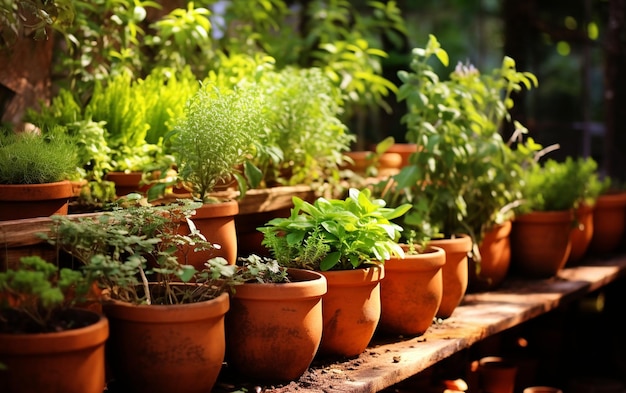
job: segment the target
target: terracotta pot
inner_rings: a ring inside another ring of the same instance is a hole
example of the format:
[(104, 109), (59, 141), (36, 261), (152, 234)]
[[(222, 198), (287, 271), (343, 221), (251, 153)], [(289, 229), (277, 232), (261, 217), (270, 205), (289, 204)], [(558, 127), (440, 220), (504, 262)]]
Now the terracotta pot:
[(492, 356), (479, 359), (478, 370), (478, 376), (480, 392), (499, 393), (513, 393), (515, 389), (515, 382), (517, 371), (517, 366), (512, 362), (500, 357)]
[(406, 254), (405, 259), (395, 258), (385, 261), (385, 277), (381, 283), (381, 317), (379, 325), (380, 330), (387, 333), (405, 335), (421, 335), (430, 327), (441, 303), (443, 292), (442, 269), (446, 261), (445, 251), (437, 247), (431, 247), (424, 252), (417, 254)]
[(6, 366), (5, 370), (0, 369), (0, 392), (23, 393), (58, 392), (69, 393), (102, 393), (105, 387), (105, 342), (109, 334), (109, 327), (107, 319), (101, 315), (85, 310), (73, 310), (72, 312), (85, 316), (94, 322), (90, 326), (54, 333), (32, 334), (0, 334), (0, 363)]
[(597, 199), (594, 211), (593, 223), (594, 231), (589, 248), (589, 252), (600, 254), (610, 253), (619, 248), (625, 228), (626, 222), (626, 192), (602, 194)]
[(264, 381), (273, 382), (289, 381), (299, 378), (309, 367), (318, 349), (321, 340), (323, 323), (322, 316), (322, 297), (327, 291), (326, 279), (318, 272), (296, 269), (288, 269), (291, 282), (272, 284), (249, 283), (237, 286), (231, 300), (231, 307), (226, 317), (226, 357), (228, 365), (233, 367), (237, 374)]
[(555, 387), (543, 386), (530, 386), (532, 387), (528, 387), (524, 388), (523, 393), (563, 393), (561, 389)]
[[(402, 157), (399, 153), (385, 152), (380, 156), (376, 167), (378, 171), (377, 176), (382, 177), (391, 176), (398, 173), (402, 165)], [(361, 176), (365, 176), (368, 168), (372, 165), (372, 160), (368, 156), (374, 153), (371, 151), (350, 151), (343, 154), (353, 159), (354, 164), (344, 164), (341, 169), (349, 169)]]
[(119, 302), (107, 303), (102, 307), (110, 322), (110, 337), (107, 346), (107, 359), (117, 391), (123, 391), (159, 393), (198, 393), (211, 391), (221, 369), (225, 354), (224, 318), (229, 306), (229, 295), (225, 293), (214, 299), (198, 303), (174, 305), (133, 305)]
[(443, 289), (443, 294), (442, 301), (436, 316), (439, 318), (447, 318), (451, 316), (454, 310), (461, 302), (466, 292), (468, 285), (468, 254), (471, 250), (472, 246), (472, 240), (470, 236), (464, 234), (453, 238), (432, 240), (428, 243), (433, 246), (442, 248), (446, 254), (446, 261), (442, 269)]
[(490, 231), (486, 232), (479, 246), (480, 262), (478, 262), (473, 258), (469, 258), (469, 281), (468, 286), (471, 291), (487, 291), (499, 287), (507, 276), (511, 262), (511, 251), (510, 236), (512, 225), (512, 221), (508, 221), (494, 226)]
[(557, 274), (564, 266), (569, 256), (571, 249), (570, 234), (573, 221), (573, 211), (547, 211), (533, 212), (521, 215), (514, 220), (511, 235), (512, 265), (519, 274), (536, 278), (548, 278)]
[(319, 353), (323, 356), (332, 356), (355, 357), (362, 353), (367, 347), (374, 333), (380, 319), (381, 312), (380, 291), (380, 282), (384, 276), (384, 268), (380, 266), (373, 266), (368, 268), (339, 271), (329, 271), (321, 272), (326, 278), (328, 286), (328, 291), (323, 297), (323, 319), (324, 323)]
[(0, 221), (13, 220), (40, 217), (48, 217), (52, 215), (67, 215), (69, 202), (73, 195), (73, 191), (71, 182), (66, 180), (58, 182), (41, 184), (28, 184), (8, 185), (0, 184)]
[[(186, 264), (190, 264), (201, 270), (208, 259), (219, 256), (223, 257), (231, 264), (235, 264), (238, 255), (237, 244), (237, 235), (235, 223), (235, 217), (239, 211), (239, 206), (236, 200), (231, 200), (217, 203), (206, 203), (196, 210), (196, 214), (190, 217), (195, 226), (206, 239), (213, 244), (219, 245), (219, 249), (214, 249), (203, 251), (195, 251), (190, 247), (183, 248), (178, 254), (181, 261), (184, 260)], [(190, 232), (190, 228), (185, 222), (179, 229), (179, 234), (188, 235)]]
[(583, 259), (590, 245), (593, 236), (594, 228), (593, 222), (594, 210), (594, 206), (586, 204), (581, 204), (575, 211), (575, 221), (570, 233), (571, 251), (567, 263), (570, 264), (574, 264)]
[(409, 158), (412, 153), (417, 152), (417, 144), (411, 143), (396, 143), (387, 149), (387, 153), (395, 153), (400, 154), (402, 160), (401, 167), (407, 166), (410, 163)]
[(115, 184), (116, 196), (119, 198), (127, 195), (131, 193), (136, 193), (145, 194), (149, 188), (149, 185), (140, 185), (143, 174), (142, 172), (117, 172), (108, 172), (105, 176), (105, 180), (113, 182)]

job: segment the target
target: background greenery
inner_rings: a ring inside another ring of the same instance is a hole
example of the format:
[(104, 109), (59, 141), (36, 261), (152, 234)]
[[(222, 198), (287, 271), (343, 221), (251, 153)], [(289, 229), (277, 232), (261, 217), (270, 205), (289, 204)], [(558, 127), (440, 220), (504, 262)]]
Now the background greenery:
[[(504, 54), (515, 59), (520, 70), (533, 72), (540, 81), (539, 87), (517, 98), (514, 117), (521, 119), (538, 142), (546, 146), (558, 141), (562, 147), (550, 157), (561, 159), (569, 155), (593, 156), (600, 164), (600, 170), (622, 179), (626, 176), (626, 160), (618, 149), (626, 147), (626, 135), (620, 131), (626, 122), (620, 111), (626, 100), (626, 76), (618, 71), (626, 66), (625, 31), (626, 0), (528, 0), (411, 0), (381, 1), (376, 8), (368, 0), (264, 0), (251, 3), (240, 0), (197, 0), (191, 8), (185, 0), (135, 1), (81, 1), (57, 0), (58, 9), (54, 15), (58, 28), (72, 33), (67, 41), (57, 40), (57, 47), (69, 50), (78, 42), (81, 46), (55, 68), (51, 78), (74, 83), (94, 83), (92, 79), (116, 70), (106, 64), (139, 72), (141, 67), (167, 62), (182, 64), (173, 49), (209, 48), (211, 43), (244, 51), (260, 47), (277, 58), (277, 64), (321, 65), (359, 57), (363, 69), (327, 69), (346, 90), (355, 105), (347, 113), (350, 128), (358, 135), (358, 145), (365, 146), (391, 135), (402, 141), (404, 131), (399, 121), (403, 110), (386, 80), (397, 84), (397, 70), (407, 69), (411, 48), (424, 45), (429, 34), (435, 34), (453, 59), (465, 58), (482, 70), (495, 67)], [(16, 88), (2, 80), (6, 63), (0, 67), (0, 110), (4, 110), (16, 93)], [(192, 58), (186, 63), (199, 72), (211, 65), (201, 58)], [(11, 15), (1, 10), (16, 5), (12, 0), (0, 0), (0, 18), (5, 22)], [(220, 10), (228, 3), (231, 9), (225, 16), (229, 31), (220, 30)], [(11, 28), (1, 27), (0, 43), (12, 42)], [(72, 30), (67, 4), (75, 4), (74, 22), (82, 27)], [(112, 50), (103, 50), (105, 43), (95, 38), (105, 33), (110, 37)], [(151, 25), (177, 6), (182, 10)], [(33, 24), (35, 34), (41, 37), (40, 22)], [(106, 15), (106, 23), (94, 23), (94, 18)], [(347, 78), (363, 71), (370, 77)], [(440, 68), (439, 73), (446, 74), (454, 69), (452, 63), (449, 69)], [(26, 0), (30, 4), (49, 4), (40, 0)], [(115, 10), (116, 18), (110, 18), (111, 9)], [(137, 50), (144, 43), (149, 50)], [(373, 80), (380, 73), (385, 79)], [(288, 16), (288, 10), (300, 11)], [(366, 80), (371, 88), (362, 88)], [(388, 54), (382, 57), (379, 49)], [(154, 62), (145, 62), (146, 56)]]

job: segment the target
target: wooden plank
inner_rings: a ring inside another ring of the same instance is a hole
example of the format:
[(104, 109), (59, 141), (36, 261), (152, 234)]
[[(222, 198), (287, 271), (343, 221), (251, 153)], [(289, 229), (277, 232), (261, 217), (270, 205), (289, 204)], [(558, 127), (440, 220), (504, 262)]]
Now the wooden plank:
[[(367, 393), (376, 392), (396, 384), (423, 371), (444, 359), (486, 338), (540, 316), (596, 290), (626, 275), (626, 255), (618, 255), (610, 258), (598, 258), (585, 261), (578, 266), (564, 269), (557, 277), (541, 280), (512, 277), (506, 280), (498, 290), (466, 295), (451, 317), (438, 324), (433, 324), (424, 335), (417, 337), (384, 337), (376, 334), (368, 350), (356, 358), (344, 361), (327, 361), (316, 359), (312, 367), (301, 379), (282, 386), (267, 386), (262, 388), (265, 393), (284, 393), (296, 391), (303, 393), (334, 392)], [(218, 389), (225, 384), (232, 387), (233, 383), (227, 379), (218, 383)], [(255, 386), (239, 381), (246, 387)]]

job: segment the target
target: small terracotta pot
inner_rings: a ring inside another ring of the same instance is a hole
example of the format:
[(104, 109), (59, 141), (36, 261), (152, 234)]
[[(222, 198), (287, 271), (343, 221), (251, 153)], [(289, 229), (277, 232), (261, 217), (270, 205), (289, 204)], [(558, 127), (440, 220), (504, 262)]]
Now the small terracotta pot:
[(380, 282), (384, 277), (384, 266), (373, 266), (368, 268), (349, 270), (320, 272), (327, 279), (328, 289), (322, 301), (324, 327), (319, 352), (320, 356), (332, 356), (355, 357), (362, 353), (367, 347), (374, 333), (380, 319), (381, 313)]
[(149, 185), (140, 185), (143, 174), (142, 172), (117, 172), (108, 172), (105, 176), (105, 180), (112, 181), (115, 185), (116, 195), (118, 198), (123, 197), (131, 193), (136, 193), (145, 194), (149, 188)]
[(385, 261), (385, 277), (381, 283), (381, 317), (379, 329), (384, 332), (393, 334), (410, 335), (420, 335), (426, 332), (431, 325), (440, 305), (443, 294), (442, 269), (447, 260), (443, 249), (436, 247), (431, 247), (425, 251), (415, 254), (406, 254), (405, 259), (395, 258)]
[(443, 294), (442, 301), (436, 316), (444, 319), (450, 317), (463, 298), (467, 290), (469, 277), (468, 268), (468, 254), (471, 250), (472, 246), (472, 238), (468, 235), (463, 234), (454, 238), (431, 240), (428, 245), (442, 248), (445, 252), (446, 256), (446, 261), (442, 269), (443, 289)]
[(555, 387), (541, 386), (534, 386), (530, 387), (524, 388), (523, 393), (563, 393), (561, 389)]
[(52, 215), (68, 215), (69, 200), (73, 197), (73, 189), (70, 181), (65, 180), (60, 182), (36, 184), (0, 185), (0, 221), (13, 220), (40, 217), (48, 217)]
[(115, 384), (119, 391), (161, 393), (175, 392), (180, 393), (210, 392), (215, 383), (222, 366), (225, 354), (225, 342), (224, 317), (229, 308), (229, 294), (223, 293), (217, 298), (207, 301), (189, 304), (171, 305), (135, 305), (119, 302), (107, 303), (102, 307), (110, 322), (110, 336), (107, 345), (107, 361), (110, 367)]
[[(184, 247), (178, 254), (180, 260), (187, 264), (195, 266), (197, 270), (202, 270), (206, 261), (211, 258), (220, 256), (225, 258), (231, 264), (235, 264), (238, 255), (237, 242), (237, 233), (235, 223), (235, 217), (239, 211), (239, 205), (237, 201), (232, 200), (216, 203), (206, 203), (196, 210), (196, 214), (191, 217), (192, 222), (200, 232), (207, 240), (213, 244), (219, 245), (219, 249), (214, 249), (203, 251), (194, 251), (192, 247)], [(190, 232), (189, 226), (184, 222), (179, 229), (179, 233), (187, 236)]]
[(517, 371), (517, 366), (512, 362), (500, 357), (494, 356), (480, 358), (478, 365), (478, 381), (481, 392), (498, 393), (513, 393), (515, 389), (515, 383)]
[(581, 204), (575, 211), (575, 221), (570, 233), (571, 251), (567, 263), (570, 264), (574, 264), (583, 259), (590, 245), (593, 236), (594, 228), (594, 206), (586, 204)]
[(479, 247), (480, 257), (480, 263), (473, 258), (469, 258), (469, 281), (468, 286), (471, 291), (484, 291), (496, 288), (500, 286), (506, 277), (511, 263), (511, 255), (510, 234), (512, 227), (512, 222), (508, 221), (501, 224), (495, 225), (491, 230), (486, 233)]
[(573, 221), (573, 212), (569, 210), (562, 211), (545, 211), (533, 212), (521, 215), (514, 220), (511, 234), (512, 264), (517, 272), (526, 276), (537, 278), (547, 278), (555, 276), (564, 266), (569, 256), (571, 249), (570, 233)]
[(417, 144), (411, 143), (395, 143), (387, 149), (387, 153), (396, 153), (401, 155), (402, 159), (401, 167), (407, 166), (410, 162), (409, 158), (411, 154), (417, 152), (418, 148), (417, 149)]
[(237, 286), (231, 298), (231, 307), (226, 317), (227, 362), (238, 375), (244, 375), (259, 381), (278, 382), (297, 379), (306, 371), (314, 358), (321, 340), (323, 324), (322, 313), (322, 297), (327, 291), (326, 279), (318, 272), (296, 269), (288, 269), (291, 282), (271, 284), (249, 283)]
[(29, 334), (0, 334), (0, 363), (7, 368), (0, 371), (0, 392), (22, 393), (60, 392), (67, 393), (102, 393), (105, 387), (105, 342), (109, 334), (109, 325), (107, 319), (96, 313), (85, 310), (74, 310), (75, 313), (89, 316), (94, 323), (86, 327), (55, 333)]
[(593, 220), (594, 232), (589, 248), (591, 253), (604, 254), (611, 253), (619, 247), (622, 240), (626, 224), (626, 192), (616, 192), (600, 195), (597, 199), (595, 207)]

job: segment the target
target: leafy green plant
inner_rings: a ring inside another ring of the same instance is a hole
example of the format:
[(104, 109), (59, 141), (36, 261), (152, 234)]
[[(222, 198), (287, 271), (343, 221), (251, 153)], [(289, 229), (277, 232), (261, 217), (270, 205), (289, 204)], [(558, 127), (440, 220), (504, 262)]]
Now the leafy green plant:
[(259, 84), (264, 96), (265, 110), (268, 116), (267, 131), (259, 140), (260, 150), (252, 161), (263, 172), (265, 184), (280, 184), (284, 185), (309, 184), (338, 181), (338, 168), (342, 161), (342, 153), (348, 150), (354, 139), (340, 119), (342, 101), (340, 92), (323, 73), (321, 69), (315, 68), (304, 69), (292, 67), (288, 67), (277, 71), (265, 71), (261, 77)]
[[(213, 248), (196, 229), (190, 219), (199, 204), (188, 200), (182, 200), (160, 207), (138, 204), (128, 200), (129, 205), (92, 217), (53, 217), (50, 235), (42, 235), (48, 242), (65, 251), (82, 263), (82, 269), (96, 279), (106, 295), (112, 299), (138, 304), (170, 304), (196, 302), (212, 298), (230, 287), (228, 279), (234, 275), (236, 269), (221, 258), (208, 260), (202, 272), (185, 263), (187, 255), (182, 250), (189, 248), (190, 252)], [(177, 228), (186, 221), (192, 230), (189, 235), (180, 235)], [(177, 286), (174, 282), (183, 283)]]
[(50, 183), (69, 179), (76, 174), (78, 164), (77, 155), (77, 148), (75, 142), (63, 132), (52, 131), (44, 135), (31, 132), (14, 132), (10, 130), (0, 130), (0, 184), (27, 184)]
[(393, 255), (400, 256), (404, 255), (402, 248), (397, 244), (402, 228), (392, 222), (410, 209), (410, 205), (406, 204), (393, 208), (385, 207), (385, 202), (379, 199), (372, 199), (370, 189), (359, 190), (354, 188), (349, 190), (346, 200), (319, 198), (312, 204), (296, 197), (293, 198), (294, 207), (289, 218), (274, 218), (264, 226), (257, 229), (264, 234), (263, 245), (267, 246), (279, 263), (285, 266), (325, 271), (330, 270), (346, 270), (358, 268), (366, 264), (382, 263)]
[(21, 257), (18, 268), (0, 272), (0, 333), (48, 333), (76, 327), (72, 325), (72, 320), (65, 317), (65, 312), (79, 302), (85, 301), (92, 285), (89, 277), (80, 271), (67, 268), (60, 268), (56, 265), (46, 261), (38, 256)]
[[(289, 282), (288, 272), (286, 267), (280, 265), (277, 260), (267, 257), (252, 254), (247, 257), (238, 257), (238, 268), (235, 275), (239, 283), (250, 283), (254, 282), (259, 283), (280, 283)], [(234, 289), (236, 292), (236, 287)]]
[(576, 207), (587, 198), (592, 197), (601, 190), (601, 183), (591, 180), (594, 166), (592, 162), (579, 158), (568, 157), (563, 161), (557, 161), (553, 159), (549, 159), (542, 163), (535, 164), (525, 172), (524, 201), (518, 208), (520, 213), (535, 211), (549, 211), (568, 210)]
[[(417, 144), (419, 152), (412, 154), (409, 164), (389, 182), (385, 182), (380, 188), (382, 197), (392, 206), (405, 202), (411, 203), (414, 208), (402, 219), (404, 230), (414, 229), (415, 241), (422, 242), (427, 239), (463, 233), (471, 235), (475, 244), (479, 244), (485, 231), (495, 223), (511, 217), (514, 208), (521, 198), (522, 174), (527, 163), (541, 147), (529, 137), (526, 142), (512, 141), (505, 142), (500, 134), (502, 123), (511, 121), (509, 111), (513, 106), (512, 93), (538, 85), (534, 74), (516, 71), (514, 59), (504, 57), (502, 66), (485, 75), (469, 64), (459, 63), (448, 79), (441, 79), (429, 63), (434, 57), (447, 67), (449, 60), (447, 53), (432, 34), (425, 48), (415, 48), (412, 52), (411, 71), (401, 71), (397, 74), (402, 82), (397, 95), (399, 100), (406, 102), (408, 111), (401, 121), (407, 126), (406, 140)], [(527, 130), (518, 122), (514, 122), (518, 134), (524, 134)]]
[[(253, 179), (258, 178), (258, 168), (254, 172), (249, 165), (245, 165), (254, 153), (254, 145), (264, 129), (266, 120), (262, 111), (262, 97), (258, 89), (251, 85), (241, 88), (230, 89), (209, 83), (203, 86), (187, 103), (183, 117), (177, 125), (175, 131), (172, 135), (171, 144), (178, 166), (178, 176), (192, 187), (194, 196), (202, 201), (211, 201), (210, 194), (219, 182), (230, 183), (236, 179), (242, 198), (245, 194), (249, 181), (256, 183)], [(238, 167), (244, 167), (242, 174)]]

